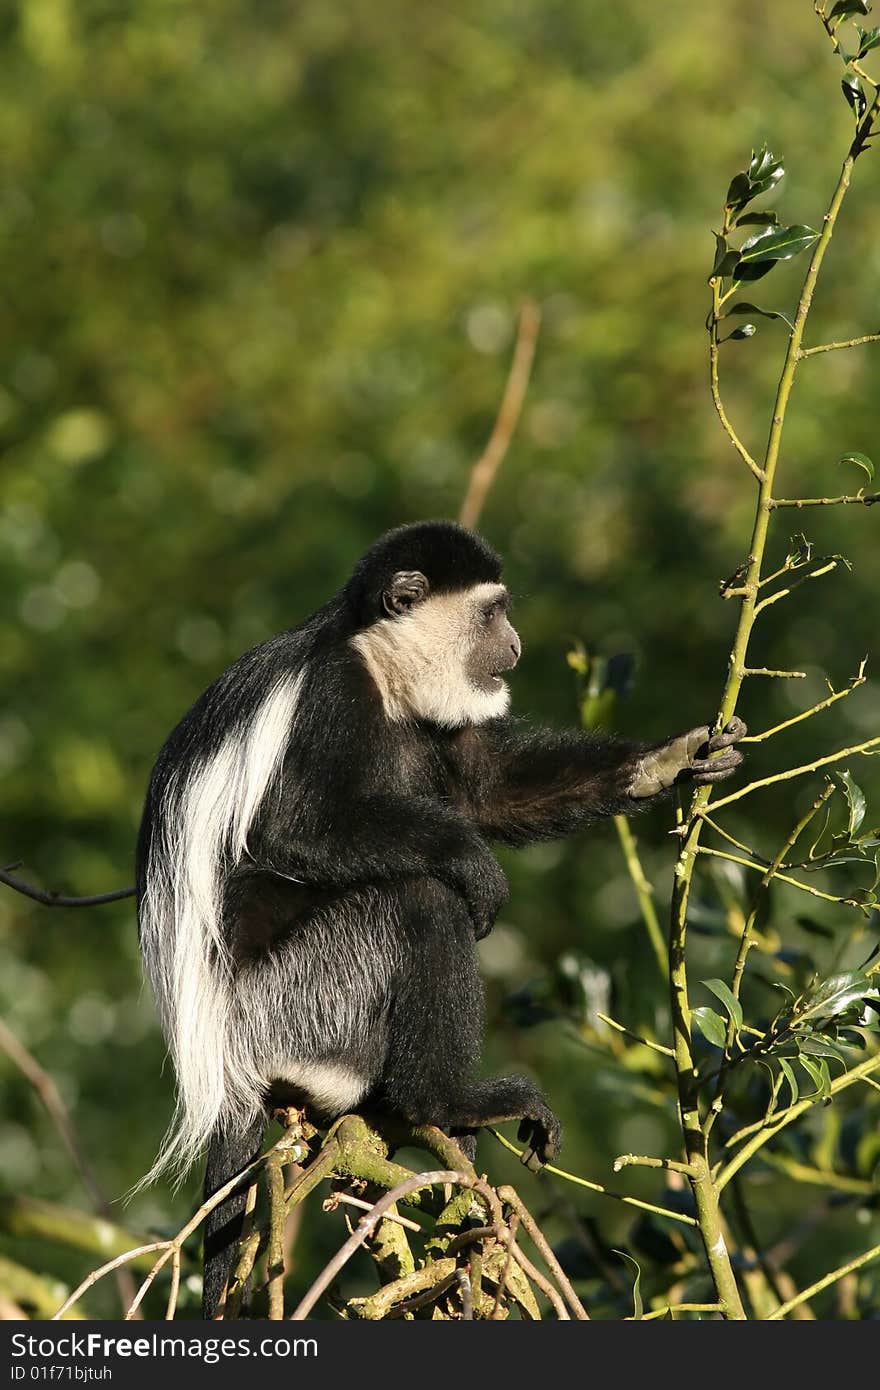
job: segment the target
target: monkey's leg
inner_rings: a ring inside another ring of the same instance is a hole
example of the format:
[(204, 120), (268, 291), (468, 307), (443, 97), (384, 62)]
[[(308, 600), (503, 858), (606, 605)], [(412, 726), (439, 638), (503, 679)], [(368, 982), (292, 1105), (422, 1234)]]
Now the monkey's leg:
[(409, 960), (396, 979), (388, 1051), (381, 1085), (388, 1103), (415, 1124), (432, 1123), (453, 1130), (470, 1130), (511, 1120), (520, 1120), (520, 1137), (530, 1142), (524, 1159), (532, 1168), (552, 1159), (560, 1148), (561, 1126), (534, 1083), (520, 1075), (472, 1081), (472, 1071), (482, 1038), (483, 998), (470, 919), (461, 897), (436, 880), (416, 880), (398, 888), (397, 913)]
[[(217, 1316), (233, 1266), (238, 1241), (242, 1233), (247, 1188), (227, 1198), (208, 1214), (204, 1228), (203, 1318), (210, 1321)], [(208, 1199), (260, 1153), (267, 1118), (261, 1115), (250, 1128), (236, 1132), (218, 1132), (212, 1138), (208, 1151), (203, 1196)]]

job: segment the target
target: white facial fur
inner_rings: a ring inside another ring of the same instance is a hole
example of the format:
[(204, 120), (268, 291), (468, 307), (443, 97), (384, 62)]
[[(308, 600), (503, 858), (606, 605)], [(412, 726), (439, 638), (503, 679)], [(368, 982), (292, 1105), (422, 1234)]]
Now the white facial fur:
[(507, 595), (503, 585), (484, 582), (467, 590), (430, 596), (404, 615), (382, 619), (352, 639), (379, 691), (386, 717), (394, 723), (414, 718), (425, 719), (447, 729), (482, 723), (505, 714), (511, 697), (503, 681), (492, 691), (478, 689), (466, 671), (466, 657), (478, 634), (480, 614), (486, 604)]

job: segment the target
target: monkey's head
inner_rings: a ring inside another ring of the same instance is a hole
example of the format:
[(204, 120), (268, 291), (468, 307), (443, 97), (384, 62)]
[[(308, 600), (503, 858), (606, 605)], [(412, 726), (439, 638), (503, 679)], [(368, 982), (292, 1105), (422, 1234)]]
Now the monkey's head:
[(360, 561), (345, 592), (357, 630), (352, 642), (361, 655), (379, 691), (387, 717), (392, 720), (421, 719), (451, 728), (480, 723), (506, 712), (510, 695), (501, 674), (517, 665), (521, 649), (520, 639), (508, 619), (509, 594), (501, 579), (501, 560), (479, 536), (451, 522), (426, 522), (403, 527), (384, 535)]

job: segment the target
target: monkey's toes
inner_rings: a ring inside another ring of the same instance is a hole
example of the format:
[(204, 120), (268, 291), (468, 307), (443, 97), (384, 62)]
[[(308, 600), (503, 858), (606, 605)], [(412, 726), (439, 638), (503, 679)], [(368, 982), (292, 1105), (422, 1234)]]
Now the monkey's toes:
[(518, 1138), (529, 1145), (520, 1159), (530, 1171), (539, 1172), (544, 1165), (557, 1157), (561, 1147), (562, 1129), (558, 1118), (548, 1109), (539, 1117), (526, 1117), (521, 1121), (518, 1132)]

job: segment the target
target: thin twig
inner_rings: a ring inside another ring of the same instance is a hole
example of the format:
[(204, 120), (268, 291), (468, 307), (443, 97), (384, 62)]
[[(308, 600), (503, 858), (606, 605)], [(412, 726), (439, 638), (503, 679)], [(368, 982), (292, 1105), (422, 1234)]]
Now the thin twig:
[(806, 679), (806, 672), (793, 670), (774, 670), (776, 669), (742, 667), (739, 673), (743, 679), (753, 677), (767, 677), (777, 679)]
[[(338, 1191), (332, 1193), (322, 1204), (322, 1209), (329, 1212), (336, 1209), (338, 1205), (350, 1205), (364, 1211), (372, 1210), (373, 1203), (357, 1197), (349, 1193)], [(417, 1234), (423, 1234), (423, 1227), (416, 1222), (397, 1213), (388, 1212), (383, 1219), (399, 1225)]]
[(693, 1172), (692, 1165), (672, 1159), (659, 1157), (637, 1155), (628, 1153), (617, 1156), (613, 1163), (613, 1170), (618, 1173), (625, 1167), (635, 1166), (667, 1170), (691, 1176)]
[(269, 1203), (269, 1216), (267, 1256), (268, 1315), (270, 1320), (282, 1320), (284, 1315), (284, 1262), (283, 1239), (287, 1210), (285, 1204), (284, 1177), (282, 1166), (283, 1154), (275, 1153), (266, 1165), (266, 1181)]
[[(519, 1221), (518, 1213), (514, 1212), (509, 1224), (505, 1260), (497, 1286), (495, 1298), (489, 1320), (500, 1320), (503, 1314), (502, 1299), (509, 1275), (512, 1261), (516, 1233)], [(502, 1239), (503, 1228), (499, 1228), (499, 1239)]]
[(461, 524), (470, 528), (475, 527), (481, 515), (486, 498), (509, 447), (520, 417), (528, 386), (541, 319), (539, 306), (533, 299), (526, 299), (520, 307), (516, 345), (502, 400), (490, 438), (483, 453), (472, 469), (458, 518)]
[(473, 1189), (479, 1192), (497, 1212), (500, 1222), (500, 1210), (497, 1198), (487, 1184), (478, 1179), (472, 1179), (468, 1174), (454, 1170), (436, 1170), (413, 1175), (386, 1193), (361, 1220), (350, 1237), (322, 1270), (291, 1315), (290, 1320), (303, 1321), (336, 1276), (356, 1251), (372, 1233), (387, 1210), (398, 1200), (418, 1188), (441, 1185), (448, 1183)]
[(596, 1016), (613, 1029), (650, 1049), (668, 1057), (675, 1057), (672, 1049), (634, 1032), (604, 1013), (597, 1011)]
[(800, 350), (799, 355), (801, 359), (831, 351), (841, 350), (880, 341), (880, 334), (876, 333), (869, 334), (847, 340), (831, 342)]
[(664, 939), (653, 897), (653, 889), (645, 874), (637, 849), (637, 843), (626, 816), (616, 814), (614, 821), (629, 874), (635, 890), (641, 914), (661, 976), (664, 980), (668, 979), (669, 967)]
[(508, 1185), (498, 1189), (498, 1196), (515, 1210), (529, 1236), (544, 1260), (550, 1272), (555, 1279), (576, 1320), (590, 1320), (587, 1312), (536, 1221), (514, 1189)]
[(862, 1254), (826, 1275), (770, 1314), (768, 1320), (777, 1320), (783, 1318), (796, 1307), (812, 1298), (850, 1273), (880, 1257), (880, 1243)]
[(172, 1273), (168, 1299), (166, 1307), (165, 1320), (169, 1321), (173, 1320), (176, 1311), (181, 1273), (181, 1252), (178, 1246), (174, 1251), (172, 1258)]
[[(753, 1154), (789, 1124), (824, 1099), (823, 1093), (819, 1091), (754, 1126), (749, 1126), (739, 1131), (728, 1140), (726, 1147), (732, 1147), (743, 1140), (747, 1134), (758, 1128), (734, 1157), (721, 1169), (716, 1178), (716, 1189), (720, 1192)], [(867, 1059), (831, 1082), (830, 1093), (834, 1095), (863, 1079), (871, 1072), (880, 1068), (880, 1054)]]
[(815, 705), (793, 717), (758, 734), (746, 736), (739, 741), (740, 745), (761, 742), (824, 710), (833, 704), (851, 694), (866, 682), (865, 670), (867, 662), (866, 658), (861, 661), (858, 674), (852, 678), (848, 686), (840, 691), (832, 691), (831, 695)]
[(4, 868), (0, 872), (0, 882), (17, 892), (45, 906), (71, 908), (93, 906), (117, 901), (134, 896), (136, 891), (134, 887), (83, 897), (75, 897), (64, 895), (54, 891), (41, 889), (15, 877)]
[(528, 1279), (537, 1285), (549, 1300), (560, 1321), (571, 1320), (570, 1315), (560, 1294), (547, 1277), (530, 1261), (511, 1234), (508, 1243), (508, 1247), (514, 1259)]
[[(774, 875), (775, 880), (802, 890), (812, 896), (841, 905), (850, 906), (860, 911), (867, 911), (864, 906), (853, 899), (826, 893), (778, 871)], [(701, 845), (697, 849), (697, 854), (724, 859), (754, 870), (763, 874), (766, 870), (766, 865), (752, 862), (744, 858), (713, 848)]]
[[(546, 1164), (542, 1171), (546, 1174), (559, 1178), (595, 1193), (648, 1212), (665, 1219), (685, 1225), (696, 1226), (697, 1222), (693, 1216), (641, 1200), (637, 1198), (613, 1191), (600, 1184), (563, 1170), (551, 1164)], [(494, 1128), (489, 1128), (489, 1132), (510, 1152), (521, 1158), (524, 1151), (520, 1149)]]
[(171, 1242), (167, 1241), (157, 1241), (133, 1248), (92, 1271), (68, 1297), (53, 1316), (52, 1320), (60, 1320), (86, 1291), (107, 1274), (139, 1256), (161, 1250), (169, 1250)]
[[(0, 1018), (0, 1047), (29, 1083), (47, 1112), (70, 1156), (96, 1211), (102, 1216), (112, 1221), (114, 1216), (111, 1206), (80, 1144), (68, 1111), (54, 1081), (33, 1055)], [(135, 1286), (129, 1270), (120, 1267), (115, 1277), (123, 1307), (128, 1306), (134, 1296)]]
[[(876, 736), (859, 744), (848, 747), (804, 765), (793, 768), (750, 783), (737, 791), (717, 800), (708, 803), (715, 813), (722, 807), (733, 803), (763, 788), (804, 775), (852, 756), (870, 754), (872, 750), (880, 748), (880, 736)], [(702, 807), (697, 807), (694, 815), (699, 819)]]
[(774, 498), (770, 503), (771, 510), (786, 508), (801, 509), (805, 507), (822, 506), (849, 505), (856, 504), (871, 507), (880, 501), (880, 493), (865, 493), (861, 492), (857, 494), (841, 495), (833, 497), (807, 498)]
[[(716, 1303), (694, 1303), (668, 1304), (662, 1307), (643, 1314), (639, 1320), (644, 1321), (657, 1320), (662, 1318), (669, 1317), (678, 1312), (722, 1312), (721, 1305)], [(632, 1317), (625, 1320), (637, 1320)]]

